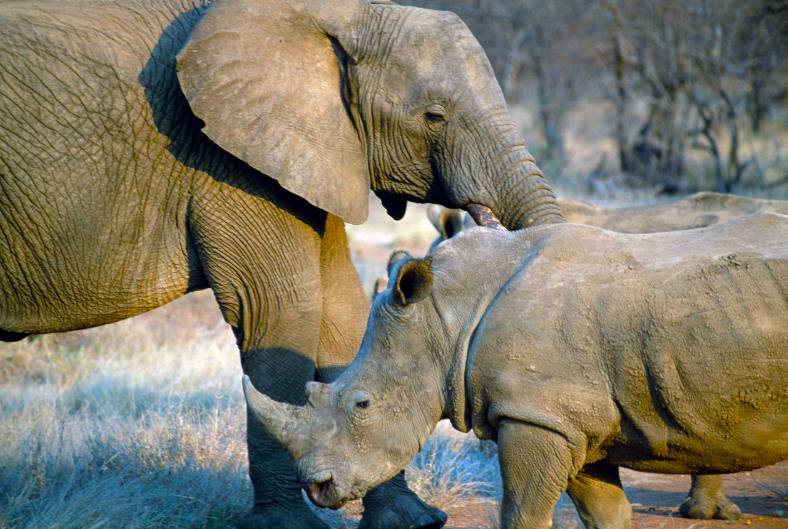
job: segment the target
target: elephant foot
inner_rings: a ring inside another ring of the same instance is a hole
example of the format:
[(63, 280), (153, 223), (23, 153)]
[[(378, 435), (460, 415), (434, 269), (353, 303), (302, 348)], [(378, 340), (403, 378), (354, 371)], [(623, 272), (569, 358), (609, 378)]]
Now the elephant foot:
[(736, 520), (741, 518), (741, 512), (738, 506), (730, 500), (720, 491), (715, 494), (708, 494), (702, 491), (691, 491), (690, 495), (683, 501), (679, 508), (680, 513), (686, 518), (706, 520), (714, 519), (731, 520)]
[(370, 491), (364, 498), (364, 513), (358, 529), (441, 529), (449, 517), (442, 511), (428, 505), (419, 499), (407, 486), (404, 479), (404, 472), (400, 474), (388, 482)]
[(324, 522), (304, 503), (301, 507), (288, 507), (277, 505), (256, 506), (251, 512), (242, 517), (236, 525), (237, 529), (331, 529), (328, 525)]
[(363, 517), (357, 529), (441, 529), (449, 517), (442, 511), (426, 504), (414, 496), (416, 501), (403, 501), (368, 512), (365, 508)]

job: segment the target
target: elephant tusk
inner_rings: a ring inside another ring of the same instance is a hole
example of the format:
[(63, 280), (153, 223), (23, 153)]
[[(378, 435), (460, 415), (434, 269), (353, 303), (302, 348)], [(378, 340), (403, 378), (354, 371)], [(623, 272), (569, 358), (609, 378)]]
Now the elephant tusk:
[(501, 223), (499, 219), (495, 215), (488, 207), (473, 203), (469, 203), (464, 207), (478, 225), (493, 229), (508, 231)]

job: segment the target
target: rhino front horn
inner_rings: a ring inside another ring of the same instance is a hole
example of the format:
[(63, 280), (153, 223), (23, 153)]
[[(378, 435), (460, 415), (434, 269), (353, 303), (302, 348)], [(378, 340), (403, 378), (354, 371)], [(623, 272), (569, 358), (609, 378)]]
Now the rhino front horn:
[(271, 437), (297, 461), (303, 455), (298, 442), (302, 436), (298, 435), (298, 430), (307, 426), (307, 417), (308, 411), (304, 408), (284, 403), (277, 402), (256, 390), (248, 376), (244, 375), (242, 383), (247, 405), (254, 418), (261, 422)]

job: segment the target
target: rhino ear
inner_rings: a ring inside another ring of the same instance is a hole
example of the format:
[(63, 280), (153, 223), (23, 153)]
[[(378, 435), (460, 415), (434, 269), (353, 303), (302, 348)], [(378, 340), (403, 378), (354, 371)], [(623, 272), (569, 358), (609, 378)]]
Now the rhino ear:
[(205, 122), (204, 133), (221, 147), (281, 184), (284, 188), (348, 222), (358, 224), (366, 221), (370, 185), (367, 159), (350, 111), (353, 96), (347, 75), (347, 67), (358, 53), (358, 35), (370, 5), (367, 0), (217, 0), (207, 10), (178, 55), (178, 79), (194, 113)]
[(461, 210), (444, 208), (434, 204), (428, 208), (428, 218), (444, 240), (450, 239), (465, 229), (463, 217), (466, 213)]
[(433, 278), (433, 274), (431, 266), (431, 259), (411, 259), (406, 261), (399, 267), (393, 289), (392, 295), (395, 301), (401, 305), (405, 306), (419, 302), (429, 295), (432, 287)]
[(397, 263), (406, 258), (411, 258), (410, 254), (406, 251), (402, 250), (395, 250), (391, 255), (387, 264), (387, 274), (390, 278), (393, 267), (397, 264)]

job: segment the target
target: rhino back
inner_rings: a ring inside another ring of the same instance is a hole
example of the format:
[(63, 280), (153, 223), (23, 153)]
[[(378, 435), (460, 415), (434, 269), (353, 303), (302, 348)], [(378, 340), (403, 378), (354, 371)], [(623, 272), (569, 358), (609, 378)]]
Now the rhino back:
[(761, 214), (698, 231), (625, 236), (589, 227), (563, 226), (545, 230), (524, 267), (502, 290), (484, 318), (468, 362), (475, 418), (480, 430), (494, 426), (501, 416), (511, 415), (562, 431), (574, 444), (586, 444), (585, 461), (605, 458), (619, 465), (662, 472), (733, 471), (764, 465), (788, 457), (788, 290), (788, 217)]
[(788, 201), (758, 199), (747, 197), (709, 192), (700, 192), (680, 200), (663, 204), (617, 208), (603, 208), (576, 201), (562, 201), (561, 206), (568, 222), (587, 224), (623, 233), (652, 233), (685, 230), (701, 228), (741, 218), (756, 212), (769, 212), (783, 214), (788, 214)]

